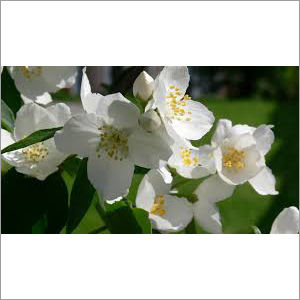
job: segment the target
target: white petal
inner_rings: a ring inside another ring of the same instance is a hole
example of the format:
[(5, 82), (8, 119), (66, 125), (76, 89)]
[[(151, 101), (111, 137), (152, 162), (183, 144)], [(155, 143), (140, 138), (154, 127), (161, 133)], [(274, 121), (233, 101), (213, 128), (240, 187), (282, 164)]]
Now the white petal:
[(261, 125), (254, 131), (253, 135), (256, 140), (257, 146), (258, 149), (265, 155), (271, 148), (272, 143), (273, 145), (274, 139), (274, 132), (270, 129), (274, 127), (271, 125)]
[[(212, 126), (214, 121), (214, 116), (202, 103), (191, 100), (187, 100), (187, 105), (183, 108), (186, 112), (185, 116), (180, 117), (180, 120), (174, 119), (170, 122), (175, 131), (182, 137), (191, 140), (197, 140), (201, 138), (210, 130)], [(192, 114), (187, 114), (188, 111)]]
[(252, 126), (238, 124), (238, 125), (233, 126), (230, 130), (229, 136), (230, 135), (232, 136), (237, 135), (241, 135), (247, 133), (252, 135), (256, 128), (254, 127), (250, 127)]
[[(47, 92), (46, 92), (39, 96), (37, 96), (35, 97), (34, 102), (38, 103), (36, 104), (47, 105), (52, 102), (52, 98), (50, 94)], [(30, 103), (34, 101), (28, 98), (24, 95), (21, 94), (21, 97), (25, 104)]]
[[(14, 80), (16, 87), (20, 93), (28, 99), (35, 101), (38, 97), (42, 96), (46, 92), (53, 92), (58, 89), (47, 82), (43, 76), (43, 67), (33, 67), (29, 66), (28, 69), (21, 67), (8, 67), (9, 72)], [(25, 76), (27, 71), (25, 70), (29, 70), (29, 73), (33, 75)]]
[(299, 210), (295, 207), (291, 206), (293, 207), (286, 208), (278, 215), (273, 223), (270, 234), (297, 234), (299, 231)]
[(154, 110), (156, 109), (156, 107), (154, 99), (150, 99), (152, 100), (149, 100), (145, 108), (145, 112), (146, 112), (151, 109)]
[(73, 66), (50, 66), (48, 67), (42, 67), (43, 69), (42, 73), (45, 80), (52, 88), (52, 89), (48, 91), (51, 92), (64, 88), (68, 88), (75, 84), (76, 80), (77, 72), (77, 67)]
[(15, 143), (15, 142), (14, 138), (12, 134), (6, 130), (1, 128), (1, 150), (10, 145), (14, 143)]
[(81, 94), (81, 100), (84, 110), (89, 113), (96, 113), (97, 107), (101, 105), (101, 100), (105, 97), (100, 94), (91, 92), (91, 87), (86, 72), (86, 66), (82, 71), (82, 78), (80, 96)]
[[(137, 206), (144, 208), (139, 203), (143, 203), (143, 199), (150, 198), (146, 195), (149, 193), (153, 196), (150, 197), (152, 197), (158, 194), (168, 194), (170, 190), (171, 186), (171, 184), (170, 183), (166, 183), (163, 176), (162, 175), (158, 170), (152, 169), (145, 175), (139, 186), (138, 192), (137, 195)], [(151, 201), (153, 202), (154, 198)], [(149, 212), (149, 209), (145, 209), (148, 210)]]
[(219, 144), (229, 135), (230, 130), (232, 126), (232, 122), (230, 120), (224, 119), (220, 119), (217, 124), (217, 125), (216, 129), (212, 138), (212, 143)]
[(56, 120), (56, 125), (57, 127), (62, 126), (69, 120), (71, 116), (71, 112), (69, 107), (66, 104), (62, 103), (57, 103), (59, 104), (52, 105), (46, 108), (48, 112), (49, 112), (53, 115)]
[(164, 67), (160, 74), (159, 73), (158, 80), (161, 81), (166, 86), (164, 87), (174, 86), (180, 89), (183, 94), (185, 94), (186, 90), (187, 90), (190, 78), (188, 68), (184, 66), (180, 67), (174, 66), (166, 66), (168, 67)]
[(129, 154), (131, 159), (136, 165), (147, 168), (159, 168), (159, 161), (162, 160), (167, 161), (172, 153), (170, 146), (170, 142), (168, 137), (162, 131), (165, 129), (158, 130), (152, 133), (147, 132), (139, 126), (129, 137), (128, 141), (129, 149)]
[(154, 87), (153, 98), (161, 114), (166, 114), (166, 103), (167, 103), (166, 99), (167, 93), (170, 87), (178, 88), (183, 95), (184, 95), (188, 86), (190, 77), (187, 67), (169, 67), (164, 67), (164, 68), (156, 79), (155, 78)]
[(198, 148), (200, 160), (200, 164), (206, 168), (211, 174), (214, 174), (216, 171), (215, 154), (216, 152), (216, 155), (218, 150), (213, 147), (209, 145), (203, 145)]
[(163, 232), (174, 232), (182, 230), (190, 223), (193, 217), (193, 208), (192, 204), (188, 202), (185, 198), (181, 198), (174, 196), (168, 195), (164, 195), (164, 206), (165, 214), (161, 216), (150, 213), (149, 216), (153, 226), (156, 229)]
[(233, 168), (228, 168), (224, 166), (222, 160), (216, 164), (219, 176), (227, 183), (236, 185), (245, 183), (247, 181), (255, 177), (264, 167), (264, 158), (261, 153), (257, 150), (256, 145), (243, 149), (245, 156), (244, 160), (245, 166), (237, 171)]
[(164, 182), (168, 184), (172, 183), (173, 178), (172, 175), (169, 170), (168, 170), (166, 161), (160, 161), (159, 163), (159, 167), (158, 171), (163, 178)]
[(93, 185), (97, 190), (104, 200), (112, 200), (123, 195), (127, 194), (128, 190), (129, 189), (134, 171), (134, 165), (127, 158), (121, 161), (112, 159), (106, 159), (98, 158), (95, 156), (91, 156), (93, 157), (89, 157), (88, 162), (87, 170), (89, 179)]
[(96, 149), (100, 139), (98, 127), (100, 123), (95, 114), (89, 114), (85, 113), (78, 115), (74, 116), (66, 122), (62, 130), (56, 132), (54, 137), (56, 146), (58, 150), (64, 153), (69, 154), (77, 154), (84, 157), (88, 156), (92, 153), (96, 153)]
[(114, 93), (116, 94), (111, 94), (103, 97), (99, 103), (96, 110), (96, 114), (104, 118), (106, 122), (115, 126), (119, 128), (126, 128), (130, 129), (135, 128), (138, 124), (138, 120), (140, 113), (138, 108), (128, 100), (120, 93)]
[(15, 135), (17, 140), (21, 139), (30, 134), (38, 130), (43, 129), (49, 128), (58, 127), (56, 124), (56, 120), (53, 115), (44, 108), (34, 103), (32, 103), (23, 105), (17, 113), (15, 125)]
[(195, 203), (194, 204), (194, 217), (196, 221), (202, 228), (208, 232), (217, 234), (221, 234), (222, 232), (221, 216), (217, 207), (214, 203), (211, 203), (205, 199), (200, 199)]
[(232, 196), (235, 187), (234, 185), (230, 185), (226, 183), (217, 175), (212, 175), (203, 181), (194, 192), (199, 200), (200, 201), (204, 200), (212, 203), (216, 202), (221, 201)]
[(168, 163), (172, 168), (175, 168), (178, 174), (186, 178), (200, 178), (209, 175), (210, 173), (207, 168), (200, 165), (201, 159), (200, 154), (198, 149), (193, 147), (186, 147), (178, 145), (172, 145), (173, 152), (172, 156), (169, 158)]
[(276, 180), (271, 170), (267, 167), (265, 167), (253, 178), (249, 180), (249, 182), (252, 186), (259, 194), (264, 195), (277, 195), (278, 193), (275, 188)]

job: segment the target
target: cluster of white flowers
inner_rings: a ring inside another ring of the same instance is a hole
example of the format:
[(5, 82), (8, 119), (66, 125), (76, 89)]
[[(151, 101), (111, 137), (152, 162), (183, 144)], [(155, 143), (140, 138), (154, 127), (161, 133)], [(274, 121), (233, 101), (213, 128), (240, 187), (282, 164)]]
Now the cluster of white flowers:
[[(23, 149), (5, 153), (2, 158), (19, 172), (30, 175), (42, 180), (57, 170), (57, 166), (70, 154), (88, 158), (87, 172), (88, 178), (104, 201), (117, 201), (128, 194), (134, 172), (134, 165), (150, 169), (139, 185), (136, 201), (136, 206), (149, 212), (149, 217), (154, 228), (162, 232), (175, 232), (184, 229), (194, 218), (201, 227), (210, 233), (222, 233), (221, 217), (216, 202), (226, 199), (232, 195), (236, 186), (248, 181), (258, 194), (265, 195), (276, 195), (275, 179), (271, 171), (265, 164), (265, 158), (275, 138), (270, 125), (262, 125), (256, 128), (246, 125), (232, 125), (231, 121), (224, 119), (219, 120), (210, 145), (205, 145), (198, 148), (193, 146), (191, 141), (201, 139), (212, 127), (215, 120), (212, 112), (199, 102), (194, 100), (186, 93), (190, 79), (187, 67), (165, 67), (158, 76), (154, 79), (144, 71), (138, 76), (133, 86), (133, 94), (145, 107), (143, 112), (120, 93), (105, 95), (92, 93), (88, 77), (83, 69), (81, 88), (81, 100), (84, 112), (73, 117), (65, 104), (52, 105), (45, 108), (33, 102), (47, 104), (51, 98), (49, 93), (71, 85), (75, 82), (76, 68), (70, 67), (9, 67), (10, 73), (26, 104), (17, 113), (15, 130), (13, 134), (1, 129), (2, 148), (7, 146), (37, 130), (63, 126), (52, 139), (32, 145)], [(194, 192), (198, 200), (193, 204), (172, 189), (172, 180), (171, 169), (175, 169), (178, 174), (186, 178), (199, 178), (206, 177)], [(286, 212), (274, 222), (274, 233), (298, 232), (299, 211), (295, 208), (291, 208), (292, 214)]]

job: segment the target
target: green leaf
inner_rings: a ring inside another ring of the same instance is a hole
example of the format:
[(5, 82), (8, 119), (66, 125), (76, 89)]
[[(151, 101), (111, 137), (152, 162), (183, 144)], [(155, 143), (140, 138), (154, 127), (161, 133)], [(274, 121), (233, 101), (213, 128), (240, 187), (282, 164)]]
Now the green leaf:
[[(2, 208), (2, 218), (1, 223), (2, 229), (2, 233), (15, 233), (19, 234), (24, 233), (40, 232), (49, 233), (59, 233), (66, 223), (68, 208), (68, 195), (66, 187), (58, 171), (49, 176), (43, 181), (19, 173), (13, 168), (6, 173), (2, 178), (2, 188), (1, 192)], [(41, 226), (41, 218), (46, 218), (45, 222), (46, 226)]]
[(14, 127), (14, 115), (13, 113), (6, 103), (2, 100), (1, 101), (1, 127), (2, 127), (7, 130), (11, 132), (13, 131)]
[(15, 115), (16, 113), (20, 108), (23, 104), (23, 100), (21, 99), (19, 91), (16, 88), (14, 81), (9, 74), (7, 70), (7, 68), (3, 68), (3, 70), (1, 76), (1, 99), (5, 102)]
[(92, 202), (95, 192), (94, 188), (89, 181), (87, 177), (87, 158), (84, 158), (82, 161), (76, 176), (71, 193), (70, 202), (70, 208), (69, 215), (67, 223), (66, 232), (71, 233), (78, 225), (85, 215), (89, 208)]
[(124, 200), (113, 203), (112, 205), (106, 204), (105, 207), (107, 212), (106, 215), (106, 223), (111, 233), (115, 233), (118, 234), (122, 233), (131, 234), (151, 234), (152, 232), (151, 223), (149, 219), (149, 215), (147, 211), (139, 208), (132, 208), (128, 206), (126, 202)]
[(2, 154), (19, 149), (24, 148), (33, 144), (35, 144), (51, 138), (54, 136), (55, 132), (63, 128), (61, 127), (56, 127), (58, 128), (43, 129), (35, 132), (31, 134), (25, 138), (15, 143), (8, 146), (1, 151)]

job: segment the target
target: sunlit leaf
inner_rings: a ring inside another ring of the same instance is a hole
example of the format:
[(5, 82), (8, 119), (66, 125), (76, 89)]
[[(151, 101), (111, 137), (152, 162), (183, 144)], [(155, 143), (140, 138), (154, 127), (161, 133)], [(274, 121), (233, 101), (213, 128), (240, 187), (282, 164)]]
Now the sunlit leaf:
[(86, 213), (90, 206), (95, 193), (95, 189), (94, 188), (89, 181), (87, 177), (87, 158), (84, 158), (81, 163), (76, 176), (71, 193), (70, 200), (70, 208), (69, 215), (67, 223), (66, 232), (71, 233), (75, 229), (82, 219)]
[(113, 205), (106, 204), (106, 212), (107, 210), (106, 219), (106, 223), (111, 233), (115, 233), (120, 234), (118, 233), (150, 234), (152, 230), (151, 229), (151, 224), (148, 213), (144, 210), (139, 208), (131, 208), (127, 203), (123, 200), (114, 203)]
[(56, 131), (60, 130), (63, 127), (56, 127), (58, 128), (43, 129), (35, 132), (31, 134), (25, 138), (15, 143), (8, 146), (1, 151), (2, 154), (19, 149), (24, 148), (33, 144), (49, 139), (53, 137)]
[(13, 113), (6, 103), (2, 100), (1, 101), (1, 127), (11, 132), (13, 131), (14, 127), (14, 115)]

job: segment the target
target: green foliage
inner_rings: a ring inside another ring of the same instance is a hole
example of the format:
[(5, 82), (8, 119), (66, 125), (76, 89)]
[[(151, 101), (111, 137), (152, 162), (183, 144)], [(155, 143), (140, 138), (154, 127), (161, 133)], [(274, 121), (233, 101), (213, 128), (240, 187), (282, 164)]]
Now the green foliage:
[(12, 111), (15, 115), (22, 105), (23, 104), (23, 100), (21, 99), (19, 91), (17, 90), (14, 82), (7, 70), (7, 68), (3, 68), (3, 70), (1, 76), (1, 98), (7, 105)]
[(13, 132), (14, 126), (14, 120), (15, 120), (13, 112), (11, 110), (6, 103), (2, 100), (1, 101), (1, 127), (11, 132)]
[(71, 233), (77, 226), (85, 215), (90, 206), (95, 193), (95, 189), (94, 188), (89, 181), (87, 177), (87, 158), (84, 158), (81, 163), (75, 179), (71, 193), (70, 200), (70, 206), (69, 215), (66, 228), (66, 233)]
[(23, 139), (18, 141), (15, 143), (8, 146), (1, 151), (2, 154), (19, 149), (24, 148), (33, 144), (49, 139), (53, 137), (56, 131), (60, 130), (63, 127), (56, 127), (58, 128), (43, 129), (35, 132)]
[(59, 233), (66, 222), (68, 210), (68, 195), (66, 186), (59, 173), (57, 172), (49, 176), (44, 182), (36, 179), (19, 173), (13, 168), (6, 175), (2, 177), (2, 211), (6, 212), (2, 214), (2, 219), (1, 223), (2, 229), (2, 233)]
[(151, 234), (151, 223), (149, 219), (148, 213), (142, 209), (136, 208), (132, 208), (127, 204), (125, 200), (122, 200), (110, 205), (106, 203), (105, 207), (107, 212), (106, 215), (106, 222), (109, 229), (111, 233), (115, 233), (120, 234), (120, 233), (135, 234), (141, 233), (146, 234)]

